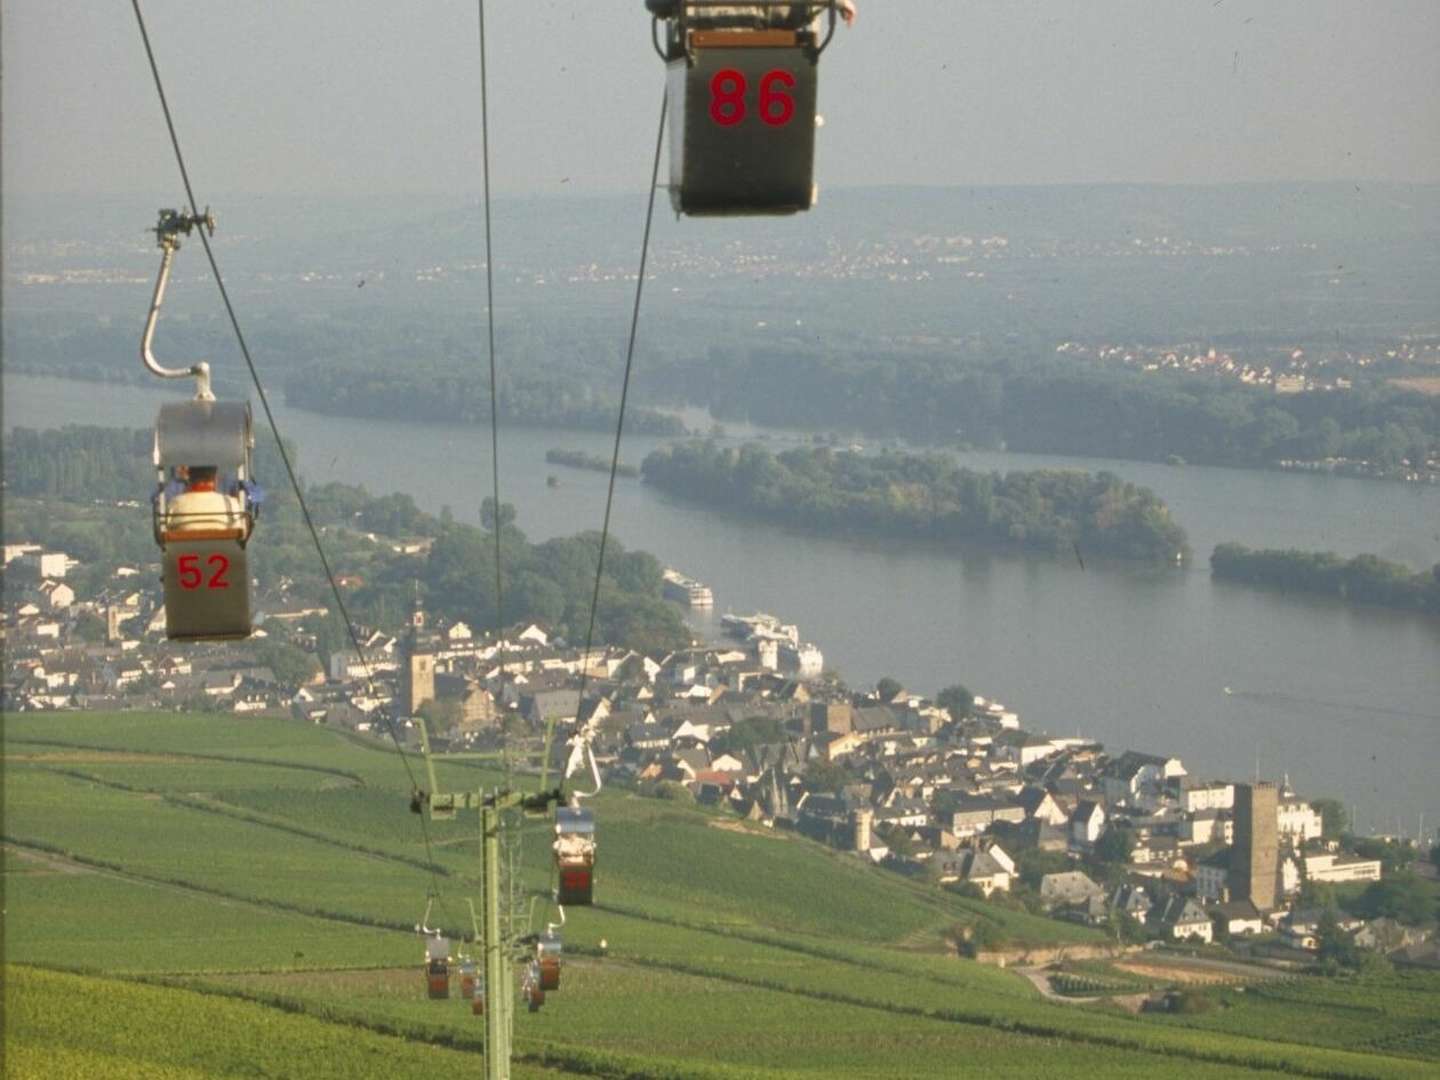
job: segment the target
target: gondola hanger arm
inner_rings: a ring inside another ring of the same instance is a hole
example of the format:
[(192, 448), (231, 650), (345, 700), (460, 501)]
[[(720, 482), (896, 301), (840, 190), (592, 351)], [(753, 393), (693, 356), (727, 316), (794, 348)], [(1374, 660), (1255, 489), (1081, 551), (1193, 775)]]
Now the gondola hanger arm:
[(153, 352), (153, 340), (175, 253), (180, 247), (180, 236), (189, 234), (197, 226), (213, 234), (215, 226), (214, 216), (208, 208), (202, 216), (174, 210), (160, 210), (158, 223), (152, 231), (156, 232), (158, 246), (162, 249), (162, 260), (141, 342), (141, 358), (147, 370), (162, 378), (196, 378), (196, 401), (215, 401), (210, 380), (210, 368), (208, 362), (200, 361), (187, 368), (167, 368), (157, 361)]

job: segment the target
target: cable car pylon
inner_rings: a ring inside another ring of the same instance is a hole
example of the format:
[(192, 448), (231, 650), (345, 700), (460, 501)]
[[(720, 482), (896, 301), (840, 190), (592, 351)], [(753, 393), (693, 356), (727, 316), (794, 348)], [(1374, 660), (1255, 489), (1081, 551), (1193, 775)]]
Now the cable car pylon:
[(507, 813), (515, 812), (548, 817), (551, 807), (564, 799), (560, 788), (530, 794), (505, 787), (458, 792), (440, 792), (427, 727), (423, 718), (416, 718), (430, 787), (412, 802), (412, 808), (437, 820), (453, 820), (461, 809), (479, 811), (479, 853), (481, 860), (481, 892), (479, 917), (476, 921), (476, 941), (483, 973), (485, 1034), (485, 1080), (509, 1080), (514, 996), (514, 963), (520, 957), (518, 937), (502, 930), (502, 906), (508, 907), (508, 883), (502, 871), (501, 839)]

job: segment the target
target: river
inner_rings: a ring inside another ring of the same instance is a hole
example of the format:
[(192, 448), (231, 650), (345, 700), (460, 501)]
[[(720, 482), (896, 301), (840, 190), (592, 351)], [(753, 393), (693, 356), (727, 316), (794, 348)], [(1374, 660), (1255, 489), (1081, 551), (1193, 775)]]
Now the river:
[[(1440, 489), (1321, 476), (993, 453), (960, 454), (970, 467), (1007, 470), (1059, 465), (1108, 471), (1156, 490), (1191, 536), (1196, 565), (1181, 570), (985, 551), (947, 552), (928, 544), (810, 535), (681, 503), (634, 480), (619, 480), (611, 528), (626, 546), (644, 548), (714, 587), (718, 612), (767, 610), (797, 624), (853, 686), (888, 675), (924, 694), (956, 681), (1016, 709), (1029, 729), (1094, 736), (1112, 747), (1180, 755), (1193, 775), (1289, 778), (1303, 795), (1336, 795), (1354, 808), (1360, 829), (1414, 833), (1423, 813), (1428, 835), (1440, 821), (1440, 620), (1212, 582), (1205, 561), (1217, 541), (1378, 554), (1423, 569), (1440, 561)], [(407, 491), (427, 511), (449, 505), (460, 519), (475, 521), (490, 484), (489, 430), (434, 423), (355, 421), (278, 407), (280, 429), (300, 447), (300, 471), (309, 480), (363, 483), (373, 492)], [(600, 527), (606, 477), (545, 464), (548, 447), (577, 448), (609, 456), (610, 435), (503, 428), (501, 443), (502, 499), (517, 505), (519, 526), (534, 540)], [(68, 422), (147, 427), (166, 391), (11, 375), (5, 378), (4, 424), (46, 428)], [(626, 439), (623, 459), (637, 464), (660, 440)]]

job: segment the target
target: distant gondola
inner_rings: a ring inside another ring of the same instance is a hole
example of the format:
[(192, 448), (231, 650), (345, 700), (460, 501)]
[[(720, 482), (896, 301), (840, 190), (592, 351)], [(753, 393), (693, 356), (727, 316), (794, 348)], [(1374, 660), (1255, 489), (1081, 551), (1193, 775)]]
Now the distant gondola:
[(593, 874), (595, 862), (595, 821), (592, 811), (575, 807), (561, 807), (556, 810), (554, 849), (558, 882), (555, 901), (563, 906), (587, 906), (593, 904)]

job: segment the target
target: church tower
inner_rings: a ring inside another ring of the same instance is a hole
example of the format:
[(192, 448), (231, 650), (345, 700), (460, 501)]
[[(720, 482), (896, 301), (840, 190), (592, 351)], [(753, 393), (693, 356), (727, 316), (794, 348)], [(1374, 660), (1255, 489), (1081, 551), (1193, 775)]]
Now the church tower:
[(417, 581), (415, 600), (403, 651), (403, 661), (399, 690), (399, 704), (404, 710), (404, 715), (414, 716), (424, 702), (435, 699), (435, 658), (426, 628), (425, 614), (420, 605)]

